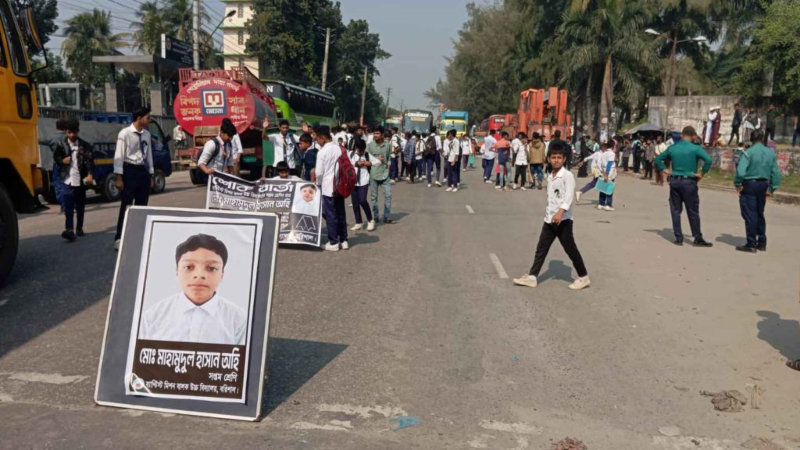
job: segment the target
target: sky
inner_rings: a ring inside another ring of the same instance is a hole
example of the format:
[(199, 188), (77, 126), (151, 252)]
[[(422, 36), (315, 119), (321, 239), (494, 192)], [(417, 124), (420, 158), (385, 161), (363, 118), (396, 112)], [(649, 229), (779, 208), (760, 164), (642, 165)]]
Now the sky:
[[(427, 108), (429, 102), (422, 94), (444, 76), (445, 57), (453, 55), (453, 42), (467, 18), (466, 7), (468, 0), (401, 0), (396, 2), (369, 0), (340, 0), (345, 24), (352, 19), (364, 19), (368, 21), (371, 32), (379, 32), (382, 48), (393, 56), (389, 59), (378, 62), (377, 67), (381, 75), (376, 80), (376, 87), (385, 97), (388, 87), (392, 89), (390, 107), (399, 108), (402, 102), (405, 108)], [(112, 33), (130, 32), (130, 22), (135, 20), (134, 11), (143, 0), (58, 0), (59, 14), (57, 22), (60, 28), (56, 35), (62, 34), (65, 20), (80, 12), (86, 12), (99, 5), (112, 13)], [(217, 0), (202, 0), (214, 21), (221, 19), (225, 6)], [(63, 38), (53, 37), (47, 46), (52, 52), (59, 52)], [(218, 32), (214, 37), (220, 42), (222, 34)], [(214, 28), (215, 23), (204, 28)]]

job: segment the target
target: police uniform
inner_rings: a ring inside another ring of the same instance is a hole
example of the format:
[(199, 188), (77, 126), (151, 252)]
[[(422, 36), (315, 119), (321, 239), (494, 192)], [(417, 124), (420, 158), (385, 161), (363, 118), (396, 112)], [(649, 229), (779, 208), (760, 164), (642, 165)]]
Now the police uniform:
[(775, 152), (761, 143), (757, 143), (746, 150), (742, 155), (736, 170), (734, 184), (740, 191), (740, 210), (745, 223), (747, 242), (745, 246), (736, 247), (739, 251), (753, 252), (766, 250), (766, 225), (764, 213), (767, 192), (772, 193), (780, 186), (781, 178)]
[(686, 140), (681, 141), (672, 145), (665, 151), (656, 157), (655, 163), (658, 170), (663, 171), (667, 169), (665, 160), (670, 159), (672, 167), (672, 172), (670, 182), (670, 205), (673, 229), (677, 245), (682, 245), (684, 236), (681, 225), (681, 216), (685, 204), (692, 234), (695, 240), (695, 245), (702, 246), (712, 246), (703, 239), (700, 223), (697, 169), (699, 159), (704, 161), (702, 169), (703, 175), (709, 171), (712, 163), (712, 159), (703, 148)]

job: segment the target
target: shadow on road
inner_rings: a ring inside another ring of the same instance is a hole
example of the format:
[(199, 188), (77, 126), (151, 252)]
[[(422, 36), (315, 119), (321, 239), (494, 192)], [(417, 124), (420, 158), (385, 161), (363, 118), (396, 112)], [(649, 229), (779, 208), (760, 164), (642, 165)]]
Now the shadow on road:
[(675, 236), (673, 230), (668, 228), (657, 230), (658, 229), (643, 230), (646, 232), (653, 233), (658, 235), (669, 242), (673, 242), (675, 240)]
[(781, 355), (790, 360), (795, 360), (800, 358), (800, 323), (796, 320), (789, 320), (781, 318), (779, 314), (769, 311), (761, 311), (755, 312), (763, 319), (757, 323), (758, 334), (758, 338), (768, 343), (781, 353)]
[(403, 212), (399, 212), (401, 213), (393, 213), (391, 214), (391, 218), (394, 222), (398, 222), (409, 215), (410, 214)]
[(742, 237), (735, 236), (728, 234), (722, 234), (716, 238), (715, 242), (726, 244), (735, 247), (740, 245), (744, 245), (746, 243), (746, 239)]
[(298, 390), (347, 348), (348, 345), (279, 338), (270, 338), (267, 388), (264, 399), (262, 415), (266, 416), (294, 394)]
[(363, 234), (351, 234), (349, 237), (349, 242), (351, 245), (351, 247), (354, 247), (363, 245), (374, 244), (380, 241), (380, 239), (377, 235)]
[(543, 282), (547, 280), (553, 279), (572, 282), (573, 281), (572, 274), (572, 268), (566, 265), (563, 261), (557, 260), (551, 260), (547, 269), (539, 278), (539, 282)]

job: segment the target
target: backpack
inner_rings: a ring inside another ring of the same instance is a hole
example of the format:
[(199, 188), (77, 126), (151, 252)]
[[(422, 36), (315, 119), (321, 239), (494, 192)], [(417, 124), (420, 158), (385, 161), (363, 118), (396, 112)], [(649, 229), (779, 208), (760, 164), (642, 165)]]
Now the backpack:
[(425, 142), (425, 148), (423, 154), (423, 155), (428, 156), (435, 154), (437, 150), (437, 146), (435, 138), (432, 134), (431, 136), (429, 136)]
[(350, 160), (346, 150), (342, 150), (337, 162), (338, 166), (337, 176), (335, 182), (335, 193), (344, 198), (348, 198), (350, 196), (356, 185), (356, 171)]
[[(210, 159), (207, 164), (208, 166), (218, 155), (220, 150), (218, 141), (215, 136), (212, 140), (214, 142), (215, 148)], [(199, 160), (202, 155), (203, 149), (201, 148), (195, 153), (194, 158), (194, 164), (199, 165)]]

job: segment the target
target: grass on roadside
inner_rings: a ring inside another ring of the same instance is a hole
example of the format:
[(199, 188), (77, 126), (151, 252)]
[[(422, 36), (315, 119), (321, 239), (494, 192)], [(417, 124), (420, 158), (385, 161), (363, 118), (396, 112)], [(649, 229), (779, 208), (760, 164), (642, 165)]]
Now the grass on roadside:
[[(718, 169), (712, 169), (702, 180), (701, 184), (709, 184), (729, 186), (729, 187), (733, 188), (734, 184), (733, 185), (734, 176), (732, 172), (722, 171)], [(800, 194), (800, 176), (794, 175), (784, 175), (782, 178), (780, 187), (777, 192), (780, 192), (794, 194)]]

